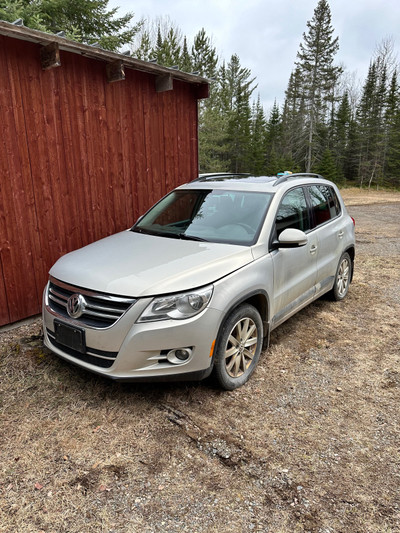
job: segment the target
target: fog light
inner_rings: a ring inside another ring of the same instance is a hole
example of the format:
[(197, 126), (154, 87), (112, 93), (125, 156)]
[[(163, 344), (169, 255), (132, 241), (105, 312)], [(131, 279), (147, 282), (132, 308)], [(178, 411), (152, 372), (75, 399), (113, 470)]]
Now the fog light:
[(190, 354), (189, 350), (185, 349), (180, 349), (182, 350), (176, 350), (175, 353), (176, 357), (180, 360), (183, 361), (188, 359), (190, 355)]
[(170, 363), (175, 364), (181, 364), (189, 360), (190, 357), (192, 353), (192, 349), (190, 348), (182, 348), (178, 349), (170, 350), (167, 354), (167, 359)]

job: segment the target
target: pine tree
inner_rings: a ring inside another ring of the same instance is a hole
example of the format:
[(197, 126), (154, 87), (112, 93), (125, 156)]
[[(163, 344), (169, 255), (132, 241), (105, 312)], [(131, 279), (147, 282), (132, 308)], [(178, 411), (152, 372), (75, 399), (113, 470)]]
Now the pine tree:
[(224, 171), (228, 170), (229, 164), (227, 160), (228, 145), (227, 136), (227, 127), (228, 117), (223, 113), (220, 95), (220, 84), (218, 80), (218, 63), (219, 59), (215, 48), (212, 44), (211, 40), (206, 34), (203, 27), (196, 35), (191, 50), (191, 54), (192, 70), (205, 77), (216, 79), (210, 83), (210, 94), (208, 99), (202, 100), (199, 104), (199, 160), (200, 168), (203, 172)]
[(181, 56), (181, 47), (182, 37), (179, 29), (172, 26), (168, 29), (164, 37), (159, 23), (157, 34), (157, 40), (155, 48), (153, 50), (153, 55), (158, 64), (169, 67), (174, 66), (180, 66)]
[(339, 182), (343, 182), (345, 179), (346, 170), (348, 166), (348, 160), (352, 157), (351, 153), (350, 134), (352, 122), (352, 114), (350, 105), (348, 92), (346, 90), (342, 97), (333, 122), (332, 148), (337, 169), (337, 177)]
[(281, 143), (282, 157), (288, 162), (304, 171), (306, 153), (305, 149), (307, 142), (307, 132), (305, 128), (306, 115), (305, 100), (302, 83), (302, 75), (298, 66), (291, 74), (289, 80), (287, 89), (285, 93), (285, 101), (282, 114), (282, 134)]
[(270, 113), (269, 119), (266, 125), (267, 141), (268, 146), (276, 148), (280, 145), (281, 140), (282, 126), (281, 116), (278, 104), (277, 105), (276, 99)]
[(336, 182), (337, 180), (337, 169), (332, 152), (328, 149), (325, 149), (320, 162), (316, 169), (318, 173), (319, 173), (329, 180)]
[(74, 0), (0, 0), (0, 19), (12, 22), (18, 18), (22, 18), (25, 25), (31, 28), (54, 33), (65, 30), (67, 37), (83, 42), (91, 44), (98, 41), (100, 46), (109, 50), (116, 50), (125, 44), (129, 43), (140, 28), (141, 23), (131, 26), (133, 13), (128, 13), (119, 19), (115, 16), (119, 8), (108, 9), (108, 0), (87, 0), (81, 3)]
[(186, 36), (184, 38), (181, 56), (179, 62), (180, 71), (187, 72), (189, 73), (193, 71), (193, 64), (192, 59), (189, 53), (188, 48)]
[(362, 96), (357, 111), (358, 137), (359, 163), (359, 182), (361, 186), (367, 181), (370, 187), (373, 181), (378, 184), (382, 181), (386, 155), (386, 138), (383, 120), (387, 97), (387, 83), (386, 66), (379, 57), (371, 63), (363, 89)]
[(280, 172), (287, 169), (292, 168), (292, 165), (287, 166), (281, 157), (278, 157), (277, 152), (273, 146), (268, 155), (268, 158), (266, 168), (266, 175), (270, 175), (272, 176), (276, 175)]
[(145, 31), (141, 34), (139, 47), (136, 49), (134, 53), (137, 58), (146, 61), (150, 61), (153, 57), (153, 48), (151, 42), (150, 36), (148, 31)]
[(385, 121), (387, 140), (387, 157), (385, 169), (385, 175), (388, 184), (398, 187), (400, 186), (400, 89), (399, 87), (397, 71), (394, 71), (391, 81), (388, 95), (386, 112), (385, 117)]
[(258, 96), (257, 101), (253, 103), (251, 113), (250, 136), (250, 150), (248, 171), (256, 175), (261, 175), (266, 173), (266, 120), (263, 108), (261, 104), (260, 96)]
[(327, 0), (319, 0), (313, 16), (312, 20), (307, 22), (308, 32), (303, 34), (304, 42), (300, 44), (300, 49), (297, 55), (298, 59), (296, 63), (301, 76), (302, 94), (305, 105), (305, 123), (307, 134), (305, 169), (308, 173), (313, 166), (318, 150), (316, 135), (320, 124), (324, 124), (330, 113), (332, 117), (335, 98), (335, 87), (342, 69), (332, 63), (339, 47), (338, 38), (333, 38), (333, 29), (331, 25), (331, 12)]
[(227, 157), (231, 171), (238, 172), (247, 170), (249, 163), (249, 157), (251, 138), (250, 133), (251, 111), (250, 98), (256, 87), (254, 84), (255, 78), (250, 78), (252, 72), (247, 68), (242, 67), (238, 56), (234, 54), (227, 66), (223, 65), (219, 75), (220, 89), (221, 109), (227, 118), (227, 135), (229, 146)]
[(215, 105), (206, 107), (199, 121), (199, 166), (200, 172), (224, 172), (230, 170), (230, 162), (227, 155), (229, 151), (229, 146), (227, 134), (227, 116), (223, 113), (219, 107)]
[(212, 44), (211, 39), (206, 34), (206, 33), (203, 27), (195, 36), (193, 45), (191, 51), (193, 70), (199, 72), (199, 74), (208, 78), (215, 78), (217, 73), (218, 57), (216, 49)]
[(266, 124), (266, 133), (265, 137), (266, 147), (266, 173), (269, 175), (276, 175), (281, 169), (282, 163), (276, 154), (282, 153), (282, 119), (279, 108), (276, 101), (275, 101), (270, 113), (269, 119)]

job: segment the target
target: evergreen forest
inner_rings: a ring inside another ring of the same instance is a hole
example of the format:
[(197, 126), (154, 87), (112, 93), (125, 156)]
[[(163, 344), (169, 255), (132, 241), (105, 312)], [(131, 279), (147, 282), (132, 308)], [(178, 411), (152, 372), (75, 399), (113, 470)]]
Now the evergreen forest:
[(383, 39), (375, 51), (365, 80), (358, 80), (335, 61), (340, 44), (332, 24), (329, 0), (319, 0), (304, 32), (288, 81), (283, 104), (276, 102), (271, 109), (265, 110), (257, 93), (257, 80), (235, 54), (228, 60), (219, 57), (211, 38), (202, 27), (190, 43), (180, 29), (168, 19), (144, 20), (132, 25), (133, 13), (117, 18), (115, 9), (107, 10), (108, 0), (89, 0), (85, 2), (70, 0), (0, 0), (0, 19), (12, 21), (20, 16), (32, 28), (55, 32), (65, 30), (69, 37), (88, 43), (99, 42), (104, 49), (117, 50), (128, 45), (133, 56), (187, 72), (196, 73), (211, 80), (210, 97), (199, 103), (199, 172), (229, 171), (273, 175), (284, 170), (319, 173), (341, 185), (352, 184), (371, 187), (400, 187), (400, 92), (399, 63), (394, 53), (394, 42), (389, 38)]
[(339, 41), (332, 26), (330, 6), (327, 0), (319, 0), (312, 18), (307, 24), (288, 82), (283, 105), (276, 103), (267, 112), (262, 106), (260, 96), (256, 94), (257, 83), (250, 70), (242, 65), (238, 56), (234, 55), (227, 61), (218, 57), (217, 52), (205, 30), (201, 28), (190, 45), (180, 30), (166, 20), (144, 25), (135, 37), (134, 54), (141, 59), (156, 60), (159, 64), (179, 67), (182, 71), (195, 72), (212, 80), (210, 98), (201, 102), (199, 121), (199, 146), (200, 172), (230, 171), (272, 175), (284, 170), (319, 173), (341, 185), (352, 184), (371, 187), (400, 187), (400, 93), (399, 64), (393, 53), (394, 45), (391, 39), (384, 39), (371, 59), (367, 78), (359, 83), (341, 66), (335, 63), (335, 57), (339, 49)]

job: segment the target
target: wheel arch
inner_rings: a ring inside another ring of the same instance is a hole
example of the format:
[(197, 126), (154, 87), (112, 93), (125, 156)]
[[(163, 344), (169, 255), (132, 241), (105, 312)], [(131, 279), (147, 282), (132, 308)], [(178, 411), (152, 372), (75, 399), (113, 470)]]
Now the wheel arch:
[(263, 344), (263, 348), (267, 347), (269, 343), (270, 327), (269, 325), (270, 321), (269, 312), (270, 314), (270, 304), (269, 297), (266, 291), (262, 289), (259, 289), (247, 294), (233, 303), (225, 314), (220, 326), (221, 329), (228, 317), (240, 306), (244, 304), (250, 304), (259, 312), (263, 325), (264, 340)]
[(354, 245), (350, 246), (344, 251), (347, 252), (349, 254), (352, 264), (351, 272), (351, 276), (350, 281), (352, 281), (353, 277), (354, 270), (355, 254), (355, 249)]

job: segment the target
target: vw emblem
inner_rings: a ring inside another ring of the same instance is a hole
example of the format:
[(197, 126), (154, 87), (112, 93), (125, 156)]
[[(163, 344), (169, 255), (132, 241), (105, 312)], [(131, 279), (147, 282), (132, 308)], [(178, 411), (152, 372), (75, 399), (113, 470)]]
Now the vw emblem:
[(72, 318), (79, 318), (84, 313), (86, 306), (86, 301), (84, 297), (80, 294), (73, 294), (68, 298), (67, 303), (67, 309), (68, 315)]

